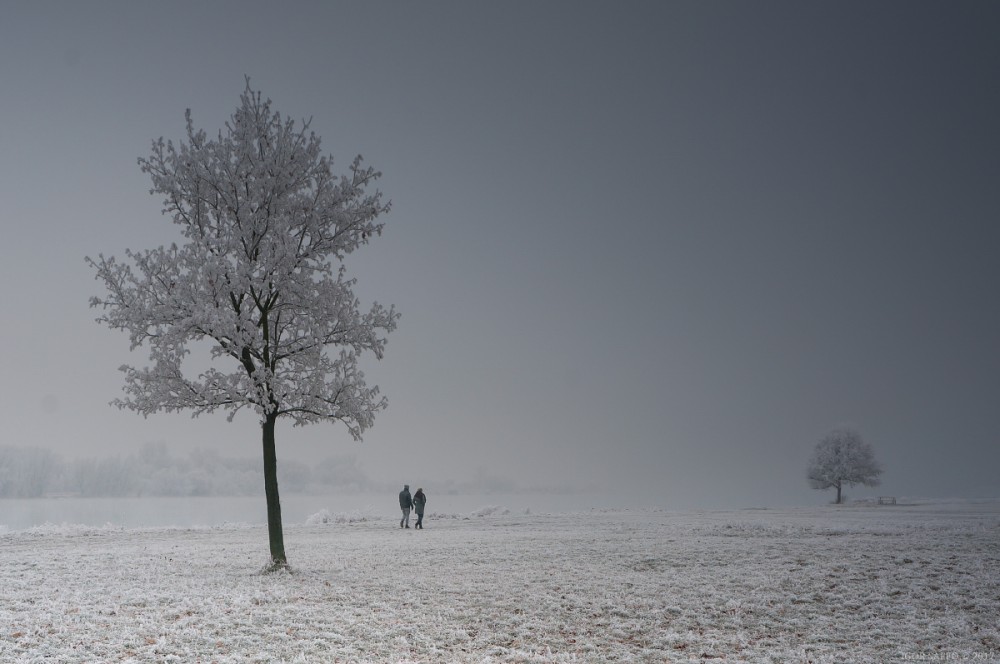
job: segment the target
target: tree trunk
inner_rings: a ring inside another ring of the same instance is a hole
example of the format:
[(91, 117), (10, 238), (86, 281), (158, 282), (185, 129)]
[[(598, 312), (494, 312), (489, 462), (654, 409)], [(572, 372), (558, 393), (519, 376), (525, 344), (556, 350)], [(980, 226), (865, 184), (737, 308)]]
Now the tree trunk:
[(276, 416), (268, 415), (262, 424), (263, 438), (263, 458), (270, 552), (272, 569), (288, 566), (284, 548), (280, 506), (276, 468), (275, 428)]
[(842, 486), (839, 482), (836, 484), (837, 492), (836, 504), (841, 504), (842, 500)]

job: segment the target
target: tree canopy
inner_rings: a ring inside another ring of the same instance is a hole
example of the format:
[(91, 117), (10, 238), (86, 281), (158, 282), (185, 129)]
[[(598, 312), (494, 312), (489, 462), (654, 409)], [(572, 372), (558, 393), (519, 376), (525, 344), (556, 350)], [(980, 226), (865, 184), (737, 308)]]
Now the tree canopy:
[[(380, 191), (368, 189), (381, 175), (356, 157), (345, 175), (336, 175), (308, 121), (298, 123), (272, 110), (270, 101), (251, 88), (248, 78), (239, 107), (214, 139), (194, 127), (189, 109), (186, 114), (187, 140), (177, 144), (159, 138), (138, 165), (153, 180), (151, 193), (163, 195), (164, 213), (182, 230), (183, 244), (142, 251), (127, 250), (125, 263), (103, 255), (89, 260), (108, 293), (90, 300), (101, 312), (98, 322), (129, 334), (133, 350), (148, 346), (151, 367), (123, 366), (125, 396), (112, 403), (144, 414), (188, 410), (197, 415), (223, 409), (231, 418), (242, 409), (251, 409), (260, 417), (265, 437), (265, 483), (269, 482), (267, 439), (278, 417), (290, 418), (297, 426), (326, 420), (343, 422), (354, 439), (359, 439), (387, 403), (377, 386), (368, 387), (357, 360), (363, 352), (382, 358), (388, 333), (397, 327), (398, 313), (377, 303), (364, 312), (343, 266), (344, 257), (383, 232), (378, 218), (390, 208)], [(194, 375), (182, 365), (196, 342), (209, 342), (211, 366)]]
[(825, 435), (816, 446), (808, 468), (808, 478), (812, 488), (823, 490), (831, 488), (837, 488), (837, 504), (842, 502), (842, 489), (844, 485), (852, 486), (858, 484), (869, 486), (877, 486), (880, 482), (879, 476), (884, 472), (876, 460), (872, 446), (863, 440), (858, 432), (849, 428), (837, 428)]

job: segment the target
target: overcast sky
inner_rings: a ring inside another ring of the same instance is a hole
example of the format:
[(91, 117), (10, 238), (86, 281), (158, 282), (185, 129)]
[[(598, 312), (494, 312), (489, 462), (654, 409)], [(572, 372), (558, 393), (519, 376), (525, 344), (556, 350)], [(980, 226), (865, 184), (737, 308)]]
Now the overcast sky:
[(101, 291), (83, 257), (149, 248), (181, 239), (136, 163), (156, 137), (184, 138), (184, 109), (212, 136), (237, 107), (247, 74), (285, 116), (308, 118), (342, 172), (357, 153), (385, 174), (379, 185), (393, 205), (384, 234), (348, 262), (363, 300), (395, 304), (403, 316), (382, 361), (365, 365), (391, 404), (359, 445), (340, 426), (278, 427), (278, 461), (354, 454), (371, 477), (421, 485), (493, 475), (526, 486), (593, 486), (643, 495), (663, 507), (820, 504), (834, 496), (809, 489), (804, 470), (813, 446), (833, 426), (856, 426), (886, 468), (882, 488), (848, 490), (849, 495), (1000, 496), (1000, 4), (989, 2), (372, 2), (2, 2), (0, 6), (0, 186), (3, 379), (0, 384), (1, 445), (41, 446), (69, 457), (131, 452), (145, 442), (164, 442), (176, 450), (215, 449), (227, 456), (260, 456), (260, 433), (255, 417), (160, 415), (147, 419), (106, 405), (121, 393), (120, 364), (145, 362), (128, 351), (128, 338), (96, 324), (87, 299)]

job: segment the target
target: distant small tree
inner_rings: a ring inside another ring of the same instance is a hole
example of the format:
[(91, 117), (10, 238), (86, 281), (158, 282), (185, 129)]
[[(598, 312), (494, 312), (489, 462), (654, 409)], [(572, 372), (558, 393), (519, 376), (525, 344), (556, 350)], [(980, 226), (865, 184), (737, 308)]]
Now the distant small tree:
[[(90, 302), (104, 311), (97, 321), (130, 334), (132, 350), (148, 344), (151, 368), (123, 367), (126, 397), (113, 403), (143, 414), (187, 410), (197, 415), (222, 409), (232, 417), (244, 407), (256, 413), (262, 426), (264, 477), (272, 567), (286, 566), (276, 471), (275, 424), (282, 417), (299, 426), (323, 421), (342, 422), (357, 440), (387, 404), (376, 386), (368, 387), (356, 360), (366, 351), (381, 359), (388, 334), (397, 326), (398, 313), (377, 303), (364, 313), (342, 266), (345, 256), (382, 233), (377, 218), (389, 209), (380, 192), (367, 189), (381, 175), (355, 158), (346, 175), (333, 175), (331, 158), (321, 155), (320, 139), (309, 130), (309, 123), (281, 117), (248, 81), (239, 107), (215, 139), (194, 127), (188, 110), (186, 143), (153, 141), (151, 157), (139, 160), (140, 168), (152, 178), (152, 192), (164, 195), (164, 211), (181, 230), (185, 244), (140, 252), (126, 251), (126, 263), (109, 258), (88, 259), (108, 293)], [(211, 350), (210, 368), (200, 372), (182, 364), (192, 344), (206, 344)]]
[(808, 479), (812, 488), (820, 490), (836, 488), (837, 492), (836, 503), (841, 504), (843, 495), (842, 490), (844, 485), (852, 486), (858, 484), (873, 487), (880, 483), (879, 476), (884, 472), (875, 458), (872, 446), (864, 441), (858, 432), (849, 428), (838, 428), (830, 432), (821, 439), (815, 449), (808, 468)]

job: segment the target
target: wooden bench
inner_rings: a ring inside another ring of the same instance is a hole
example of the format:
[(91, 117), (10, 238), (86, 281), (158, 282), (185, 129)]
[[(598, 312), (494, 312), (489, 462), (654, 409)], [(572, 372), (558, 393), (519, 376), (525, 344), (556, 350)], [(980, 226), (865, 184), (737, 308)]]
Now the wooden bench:
[(878, 497), (878, 505), (896, 505), (896, 498), (891, 496)]

